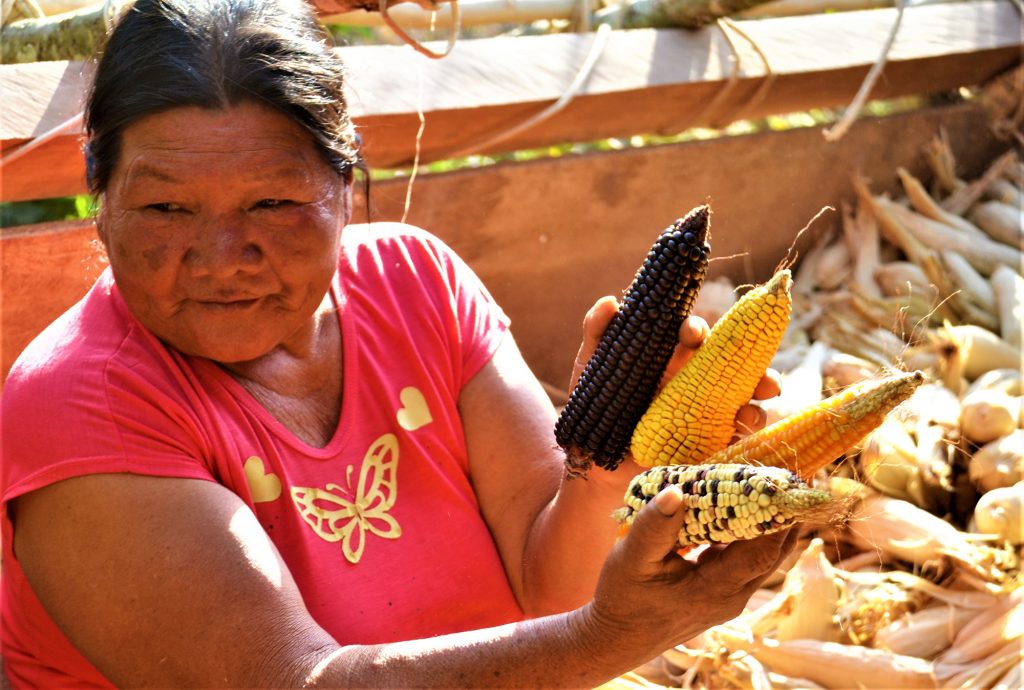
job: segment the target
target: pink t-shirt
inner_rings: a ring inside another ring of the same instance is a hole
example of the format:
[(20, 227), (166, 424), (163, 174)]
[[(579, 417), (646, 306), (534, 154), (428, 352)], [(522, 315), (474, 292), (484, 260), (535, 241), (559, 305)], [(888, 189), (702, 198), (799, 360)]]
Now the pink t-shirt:
[(288, 564), (312, 616), (341, 643), (378, 643), (495, 625), (523, 618), (469, 482), (465, 442), (457, 407), (460, 390), (491, 357), (508, 328), (508, 320), (470, 269), (437, 239), (411, 226), (381, 223), (346, 228), (333, 292), (343, 332), (344, 390), (340, 424), (325, 448), (314, 448), (296, 438), (215, 363), (174, 353), (141, 327), (129, 312), (107, 270), (83, 300), (47, 329), (22, 355), (5, 384), (3, 399), (3, 510), (2, 636), (7, 674), (15, 686), (108, 686), (101, 674), (74, 649), (41, 608), (11, 551), (12, 533), (5, 501), (56, 481), (84, 474), (115, 472), (206, 479), (228, 486), (252, 509)]

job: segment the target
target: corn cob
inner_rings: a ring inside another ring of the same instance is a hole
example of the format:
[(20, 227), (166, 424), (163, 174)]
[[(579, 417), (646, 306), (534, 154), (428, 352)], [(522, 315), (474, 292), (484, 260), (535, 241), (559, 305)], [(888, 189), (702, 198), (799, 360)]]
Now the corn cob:
[(708, 206), (699, 206), (664, 230), (654, 244), (624, 297), (620, 309), (612, 319), (580, 377), (556, 424), (555, 433), (557, 444), (566, 451), (566, 464), (570, 475), (581, 475), (594, 464), (609, 470), (615, 469), (627, 454), (632, 431), (652, 400), (678, 340), (680, 325), (689, 314), (705, 276), (710, 250), (706, 240), (710, 214)]
[(784, 269), (777, 272), (768, 282), (745, 293), (712, 328), (703, 345), (657, 396), (636, 427), (631, 440), (631, 452), (637, 463), (645, 467), (670, 464), (697, 463), (727, 446), (735, 431), (735, 416), (741, 406), (749, 402), (757, 385), (776, 353), (789, 322), (792, 303), (790, 293), (791, 273)]
[(827, 492), (814, 489), (792, 472), (782, 468), (760, 467), (740, 464), (663, 465), (649, 469), (634, 477), (624, 498), (625, 507), (618, 510), (614, 516), (625, 531), (631, 524), (637, 512), (668, 485), (678, 485), (682, 492), (686, 519), (678, 537), (678, 548), (686, 549), (699, 544), (722, 544), (775, 532), (790, 526), (801, 520), (830, 514), (831, 495)]
[(848, 451), (882, 423), (889, 411), (908, 398), (924, 381), (923, 372), (915, 371), (867, 381), (855, 384), (817, 404), (810, 406), (742, 439), (707, 458), (706, 463), (747, 463), (788, 468), (806, 479)]

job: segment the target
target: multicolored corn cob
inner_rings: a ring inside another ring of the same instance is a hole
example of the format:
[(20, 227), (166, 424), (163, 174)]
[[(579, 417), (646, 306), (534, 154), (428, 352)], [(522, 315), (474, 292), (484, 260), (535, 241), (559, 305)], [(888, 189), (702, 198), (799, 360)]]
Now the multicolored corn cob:
[(714, 324), (703, 345), (657, 396), (636, 427), (631, 440), (631, 452), (637, 463), (644, 467), (701, 462), (710, 455), (726, 447), (735, 432), (735, 417), (741, 406), (750, 401), (755, 389), (778, 350), (789, 322), (792, 308), (790, 270), (784, 269), (777, 272), (767, 283), (749, 290)]
[(611, 321), (573, 391), (556, 424), (555, 433), (557, 444), (566, 451), (566, 464), (570, 475), (582, 475), (594, 464), (609, 470), (615, 469), (627, 454), (633, 429), (653, 399), (668, 362), (678, 341), (680, 326), (691, 310), (706, 273), (710, 250), (707, 240), (710, 212), (708, 206), (700, 206), (668, 227), (657, 239), (622, 300), (621, 307)]
[(721, 544), (748, 539), (778, 531), (803, 520), (819, 518), (833, 513), (829, 492), (813, 489), (794, 473), (783, 468), (761, 467), (741, 464), (662, 465), (646, 470), (633, 479), (624, 498), (625, 506), (614, 514), (625, 532), (631, 524), (637, 512), (667, 486), (678, 485), (682, 492), (685, 521), (678, 537), (678, 548), (684, 549), (701, 544)]
[(865, 381), (851, 386), (821, 402), (797, 412), (742, 439), (705, 459), (705, 463), (743, 463), (781, 467), (794, 471), (803, 478), (810, 478), (820, 469), (846, 453), (879, 425), (890, 411), (909, 397), (924, 382), (924, 374), (918, 370)]

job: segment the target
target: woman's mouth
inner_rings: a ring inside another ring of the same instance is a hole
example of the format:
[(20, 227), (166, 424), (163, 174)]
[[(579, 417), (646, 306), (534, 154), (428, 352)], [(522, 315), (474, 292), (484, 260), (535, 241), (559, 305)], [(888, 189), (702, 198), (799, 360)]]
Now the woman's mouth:
[(260, 300), (260, 298), (246, 298), (242, 299), (195, 300), (201, 307), (210, 311), (221, 312), (244, 311), (256, 305)]

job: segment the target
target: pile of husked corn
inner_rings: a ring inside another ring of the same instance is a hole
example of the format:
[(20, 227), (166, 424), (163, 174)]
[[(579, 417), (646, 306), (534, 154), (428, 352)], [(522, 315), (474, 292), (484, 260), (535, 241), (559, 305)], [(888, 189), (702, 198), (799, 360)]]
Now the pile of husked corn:
[[(799, 263), (793, 283), (793, 319), (772, 365), (783, 374), (783, 395), (765, 404), (771, 423), (858, 382), (898, 370), (923, 370), (929, 379), (854, 450), (821, 472), (815, 482), (854, 502), (846, 525), (805, 525), (794, 559), (753, 598), (743, 614), (605, 686), (611, 688), (994, 688), (1016, 690), (1024, 686), (1024, 580), (1019, 569), (1024, 541), (1024, 394), (1022, 387), (1021, 331), (1024, 326), (1024, 215), (1024, 164), (1013, 150), (998, 158), (977, 181), (958, 180), (953, 156), (946, 142), (938, 136), (926, 151), (935, 182), (930, 190), (904, 169), (898, 170), (905, 197), (893, 199), (872, 192), (868, 180), (855, 180), (858, 202), (843, 210), (842, 237), (826, 237)], [(693, 310), (713, 322), (734, 300), (730, 284), (707, 281)], [(711, 298), (725, 293), (725, 304)]]

